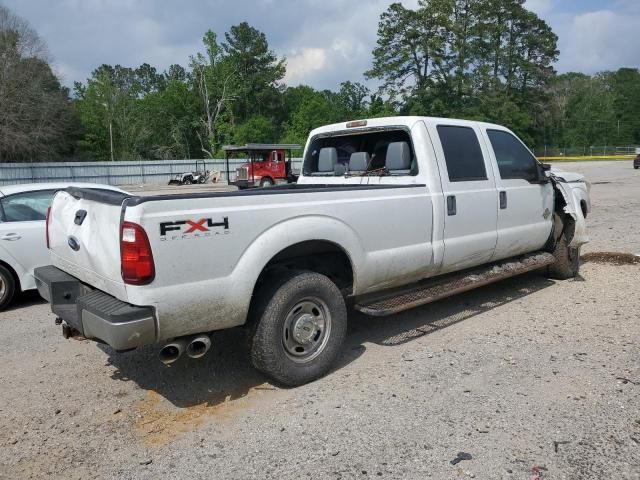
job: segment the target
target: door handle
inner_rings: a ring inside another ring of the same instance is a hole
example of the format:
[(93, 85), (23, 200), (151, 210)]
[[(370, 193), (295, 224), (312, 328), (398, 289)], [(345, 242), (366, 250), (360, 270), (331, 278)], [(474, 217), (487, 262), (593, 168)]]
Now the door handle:
[(507, 192), (505, 191), (500, 191), (499, 194), (499, 199), (500, 209), (507, 209)]
[(5, 235), (1, 237), (0, 237), (2, 240), (9, 241), (15, 241), (21, 239), (21, 235), (14, 233), (9, 233)]
[(453, 195), (451, 195), (447, 197), (447, 211), (449, 216), (453, 216), (457, 214), (457, 212), (456, 197)]

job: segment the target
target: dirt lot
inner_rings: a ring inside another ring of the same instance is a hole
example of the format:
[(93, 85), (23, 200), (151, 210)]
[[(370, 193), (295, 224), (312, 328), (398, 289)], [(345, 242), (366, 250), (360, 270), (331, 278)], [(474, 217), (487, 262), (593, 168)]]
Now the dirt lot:
[[(378, 320), (351, 313), (348, 341), (338, 367), (328, 377), (298, 389), (277, 389), (251, 368), (239, 344), (241, 336), (235, 330), (216, 336), (212, 352), (203, 361), (182, 360), (169, 369), (158, 362), (153, 348), (118, 355), (91, 342), (64, 341), (46, 304), (29, 294), (12, 309), (0, 315), (0, 478), (273, 478), (277, 479), (328, 478), (639, 479), (640, 474), (640, 265), (583, 263), (580, 278), (556, 283), (535, 272), (397, 316)], [(584, 172), (592, 181), (593, 214), (588, 219), (593, 240), (583, 251), (640, 253), (640, 175), (626, 161), (567, 165), (562, 168)], [(452, 466), (451, 462), (462, 451), (473, 457)]]

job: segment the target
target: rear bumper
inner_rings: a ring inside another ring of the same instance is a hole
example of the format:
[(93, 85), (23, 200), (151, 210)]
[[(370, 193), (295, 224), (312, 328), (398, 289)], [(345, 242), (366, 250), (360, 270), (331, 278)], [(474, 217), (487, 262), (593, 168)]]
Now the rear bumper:
[(156, 321), (153, 308), (134, 306), (119, 300), (101, 291), (93, 289), (67, 273), (53, 266), (35, 268), (36, 286), (41, 296), (50, 303), (52, 312), (85, 337), (106, 343), (118, 350), (126, 350), (156, 342)]

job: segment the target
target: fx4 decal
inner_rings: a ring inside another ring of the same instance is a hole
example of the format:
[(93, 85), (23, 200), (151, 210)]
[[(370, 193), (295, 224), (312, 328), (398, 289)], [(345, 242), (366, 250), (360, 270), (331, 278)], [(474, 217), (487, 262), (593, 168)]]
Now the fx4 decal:
[(210, 218), (200, 219), (196, 221), (192, 220), (186, 220), (160, 223), (160, 233), (162, 241), (201, 237), (205, 237), (230, 233), (228, 217), (224, 217), (221, 222), (215, 222)]

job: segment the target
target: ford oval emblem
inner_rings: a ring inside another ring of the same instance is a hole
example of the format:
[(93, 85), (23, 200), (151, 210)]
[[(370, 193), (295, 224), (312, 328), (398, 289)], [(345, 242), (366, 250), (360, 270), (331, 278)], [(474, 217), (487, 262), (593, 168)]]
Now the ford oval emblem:
[(73, 236), (69, 236), (68, 239), (68, 244), (71, 249), (75, 251), (78, 251), (80, 248), (80, 244), (78, 240)]

